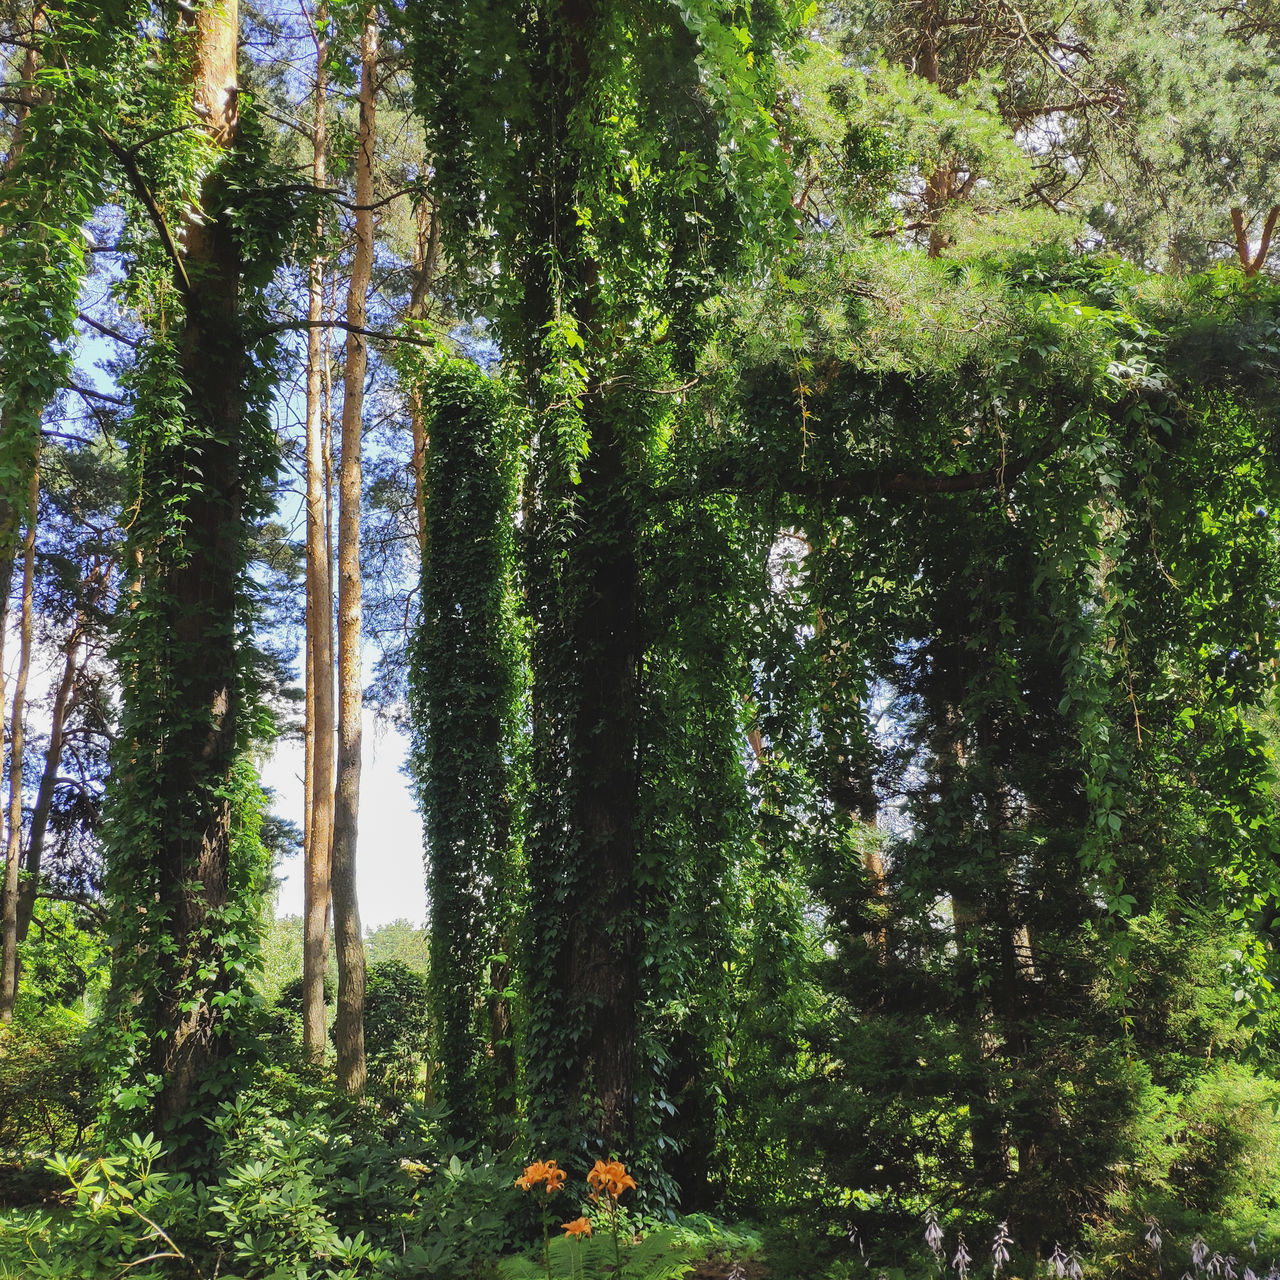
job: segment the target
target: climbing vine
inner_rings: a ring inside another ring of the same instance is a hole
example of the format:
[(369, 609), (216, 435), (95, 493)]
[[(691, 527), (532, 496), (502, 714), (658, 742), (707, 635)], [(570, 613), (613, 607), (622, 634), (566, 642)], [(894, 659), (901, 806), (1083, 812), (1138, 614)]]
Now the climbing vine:
[[(518, 15), (477, 4), (442, 10), (417, 2), (407, 6), (417, 95), (447, 216), (443, 234), (455, 262), (472, 274), (465, 299), (492, 319), (510, 374), (532, 409), (525, 574), (531, 622), (532, 791), (527, 846), (529, 893), (521, 955), (526, 1083), (533, 1127), (547, 1141), (604, 1152), (633, 1140), (643, 961), (648, 933), (675, 926), (679, 913), (647, 921), (644, 904), (679, 901), (678, 873), (640, 848), (641, 749), (648, 673), (665, 676), (666, 663), (645, 668), (646, 593), (636, 556), (652, 518), (643, 497), (653, 459), (675, 427), (681, 386), (691, 378), (708, 321), (703, 309), (721, 273), (757, 264), (787, 243), (791, 227), (789, 183), (770, 110), (778, 60), (798, 15), (781, 6), (755, 6), (750, 17), (715, 6), (529, 4)], [(665, 979), (673, 963), (697, 964), (691, 951), (667, 951)]]
[[(955, 341), (937, 359), (904, 341), (878, 370), (837, 344), (815, 344), (808, 428), (796, 420), (789, 369), (760, 364), (742, 387), (743, 430), (710, 468), (728, 488), (779, 492), (779, 527), (802, 545), (784, 594), (803, 603), (783, 659), (764, 651), (758, 688), (765, 736), (792, 776), (784, 833), (821, 906), (822, 949), (812, 970), (828, 1003), (802, 1026), (817, 1070), (797, 1091), (789, 1125), (817, 1155), (792, 1184), (829, 1226), (833, 1249), (861, 1220), (825, 1180), (864, 1190), (889, 1218), (964, 1184), (1024, 1239), (1064, 1232), (1096, 1195), (1121, 1194), (1100, 1180), (1161, 1090), (1193, 1089), (1198, 1026), (1170, 1026), (1225, 963), (1240, 1003), (1219, 1033), (1242, 1042), (1244, 1005), (1270, 990), (1265, 904), (1275, 903), (1274, 760), (1254, 722), (1273, 696), (1278, 635), (1271, 601), (1280, 547), (1272, 516), (1280, 476), (1273, 466), (1275, 294), (1226, 276), (1159, 282), (1109, 260), (1014, 259), (966, 284), (1006, 317), (998, 332)], [(1170, 921), (1188, 938), (1186, 957), (1168, 954)]]
[(414, 726), (413, 767), (425, 828), (431, 925), (430, 980), (441, 1098), (449, 1107), (451, 1129), (461, 1138), (481, 1132), (493, 1116), (512, 1112), (515, 1101), (515, 1049), (510, 997), (522, 816), (518, 797), (524, 764), (519, 722), (525, 693), (523, 631), (515, 573), (515, 513), (520, 472), (522, 419), (502, 382), (465, 361), (443, 357), (426, 370), (422, 396), (429, 443), (424, 475), (426, 531), (419, 624), (411, 657), (410, 703)]
[[(202, 12), (150, 37), (148, 49), (156, 69), (134, 114), (111, 124), (132, 131), (109, 147), (125, 189), (134, 252), (121, 295), (148, 330), (135, 361), (121, 380), (132, 406), (122, 429), (130, 469), (126, 555), (132, 587), (124, 593), (115, 651), (124, 690), (121, 726), (108, 795), (104, 842), (116, 954), (101, 1056), (112, 1079), (111, 1118), (117, 1127), (189, 1130), (245, 1064), (233, 1052), (245, 1025), (270, 864), (259, 835), (262, 797), (245, 752), (265, 730), (245, 652), (254, 612), (246, 571), (253, 525), (268, 507), (267, 485), (278, 463), (266, 405), (275, 379), (270, 353), (254, 332), (262, 324), (261, 290), (285, 243), (291, 211), (257, 194), (278, 179), (245, 93), (239, 95), (219, 138), (208, 132), (212, 110), (227, 110), (219, 84), (213, 109), (199, 77), (219, 52), (203, 42), (228, 37), (220, 15)], [(162, 151), (146, 145), (156, 135), (167, 139)]]

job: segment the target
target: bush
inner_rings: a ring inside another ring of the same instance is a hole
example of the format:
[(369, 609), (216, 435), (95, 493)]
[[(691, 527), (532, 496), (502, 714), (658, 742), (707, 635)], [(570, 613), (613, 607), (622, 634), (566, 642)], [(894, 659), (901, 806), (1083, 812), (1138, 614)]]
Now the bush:
[(94, 1116), (94, 1081), (85, 1050), (85, 1022), (80, 1014), (58, 1006), (35, 1011), (28, 1002), (21, 1002), (10, 1027), (0, 1028), (0, 1150), (26, 1155), (32, 1152), (47, 1153), (76, 1147), (82, 1142)]
[(515, 1165), (490, 1153), (439, 1155), (432, 1142), (440, 1114), (419, 1111), (403, 1114), (394, 1140), (381, 1134), (375, 1113), (279, 1070), (222, 1110), (212, 1123), (211, 1162), (199, 1177), (164, 1167), (162, 1147), (153, 1137), (132, 1136), (104, 1158), (57, 1157), (49, 1163), (67, 1189), (64, 1213), (15, 1216), (0, 1224), (0, 1270), (37, 1280), (101, 1280), (127, 1273), (134, 1280), (216, 1275), (222, 1280), (369, 1280), (373, 1277), (420, 1277), (424, 1280), (474, 1280), (512, 1243), (511, 1226), (521, 1207), (514, 1187)]

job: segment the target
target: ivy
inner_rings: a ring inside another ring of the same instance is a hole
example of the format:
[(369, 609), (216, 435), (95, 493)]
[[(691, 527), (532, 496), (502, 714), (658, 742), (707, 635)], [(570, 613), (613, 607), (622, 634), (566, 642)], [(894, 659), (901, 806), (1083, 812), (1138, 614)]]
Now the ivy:
[(518, 724), (524, 699), (524, 650), (516, 579), (514, 517), (520, 473), (522, 419), (502, 382), (464, 361), (442, 357), (425, 371), (422, 398), (430, 443), (425, 473), (427, 549), (423, 559), (421, 609), (411, 660), (410, 705), (414, 729), (413, 773), (424, 819), (431, 923), (430, 952), (431, 1002), (441, 1080), (438, 1094), (449, 1109), (451, 1130), (460, 1137), (473, 1137), (492, 1115), (509, 1113), (514, 1106), (515, 1058), (509, 987), (517, 929), (516, 900), (522, 832), (518, 793), (523, 764)]
[[(253, 528), (268, 508), (268, 485), (279, 462), (267, 407), (276, 378), (271, 348), (254, 340), (264, 327), (262, 288), (290, 232), (287, 208), (251, 231), (242, 213), (278, 175), (258, 128), (247, 118), (232, 149), (213, 146), (192, 103), (194, 37), (180, 25), (150, 46), (156, 64), (125, 110), (100, 122), (115, 177), (126, 191), (132, 256), (121, 296), (147, 327), (147, 338), (120, 380), (131, 407), (121, 429), (129, 465), (125, 559), (132, 580), (123, 595), (114, 651), (123, 687), (121, 724), (108, 791), (104, 838), (114, 957), (111, 989), (99, 1050), (108, 1085), (110, 1123), (115, 1129), (152, 1128), (188, 1138), (184, 1158), (199, 1158), (201, 1118), (231, 1087), (248, 1060), (243, 1056), (270, 860), (261, 837), (263, 798), (247, 753), (268, 728), (256, 697), (251, 637), (255, 607), (247, 570)], [(192, 254), (194, 209), (210, 256), (200, 263)], [(252, 103), (242, 95), (239, 110), (251, 118)], [(159, 151), (148, 141), (162, 134), (167, 144)]]
[[(523, 507), (530, 625), (532, 786), (527, 837), (528, 901), (521, 946), (524, 1077), (534, 1133), (554, 1147), (632, 1145), (636, 1084), (649, 1064), (636, 1059), (647, 955), (663, 954), (651, 1015), (667, 1000), (657, 989), (671, 978), (673, 995), (702, 962), (676, 939), (685, 922), (677, 876), (659, 888), (641, 833), (639, 761), (646, 714), (644, 681), (667, 679), (666, 659), (644, 666), (646, 592), (636, 551), (660, 517), (643, 499), (680, 416), (680, 391), (711, 328), (705, 306), (722, 272), (741, 273), (775, 257), (793, 233), (789, 180), (770, 105), (797, 14), (774, 4), (753, 7), (751, 18), (711, 5), (529, 3), (515, 12), (482, 3), (442, 6), (423, 0), (406, 6), (417, 102), (432, 153), (447, 250), (466, 276), (461, 299), (492, 321), (513, 386), (530, 408), (531, 455)], [(660, 1128), (644, 1122), (654, 1168), (664, 1161)], [(723, 835), (707, 841), (708, 874), (724, 854)], [(706, 1054), (721, 1033), (708, 1021), (698, 1028)], [(716, 716), (722, 734), (731, 722), (722, 690)], [(657, 1036), (645, 1032), (643, 1053), (657, 1055)], [(643, 912), (651, 895), (658, 919), (648, 925)]]

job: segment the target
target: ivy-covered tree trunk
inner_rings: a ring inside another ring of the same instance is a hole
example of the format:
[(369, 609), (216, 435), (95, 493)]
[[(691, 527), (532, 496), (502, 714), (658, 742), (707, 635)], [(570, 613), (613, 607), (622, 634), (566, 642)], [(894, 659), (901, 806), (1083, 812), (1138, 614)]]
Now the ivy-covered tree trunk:
[(459, 1138), (475, 1137), (514, 1104), (515, 1068), (503, 959), (513, 931), (513, 784), (521, 659), (514, 579), (514, 513), (520, 457), (517, 432), (521, 419), (501, 385), (465, 361), (443, 361), (431, 369), (420, 396), (431, 441), (426, 456), (426, 556), (423, 562), (421, 620), (415, 639), (410, 684), (415, 743), (413, 758), (425, 828), (430, 912), (430, 989), (439, 1068), (439, 1095), (450, 1111), (450, 1130)]
[[(531, 1131), (543, 1149), (619, 1151), (636, 1158), (634, 1116), (639, 1074), (640, 971), (645, 957), (638, 840), (643, 632), (636, 550), (647, 522), (648, 471), (669, 442), (679, 384), (692, 374), (698, 308), (711, 286), (708, 251), (733, 261), (778, 209), (793, 216), (779, 181), (777, 134), (761, 103), (772, 100), (772, 49), (785, 24), (772, 8), (763, 19), (758, 47), (715, 6), (616, 5), (607, 0), (546, 0), (518, 21), (484, 3), (464, 3), (447, 15), (430, 3), (410, 3), (418, 97), (426, 120), (451, 258), (470, 262), (486, 294), (479, 306), (494, 319), (506, 362), (533, 414), (530, 480), (524, 506), (531, 641), (532, 796), (526, 857), (529, 890), (522, 947), (525, 1071)], [(741, 171), (727, 179), (728, 155), (747, 157)], [(657, 1166), (661, 1145), (654, 1140), (646, 1154)]]
[[(196, 1114), (221, 1088), (253, 947), (265, 871), (255, 833), (252, 786), (239, 766), (245, 691), (238, 637), (248, 545), (246, 526), (259, 509), (262, 483), (276, 459), (256, 393), (245, 333), (241, 244), (227, 206), (244, 195), (246, 174), (228, 174), (246, 143), (238, 108), (238, 0), (219, 0), (175, 17), (174, 44), (190, 77), (190, 107), (206, 138), (185, 157), (195, 171), (174, 238), (151, 216), (169, 259), (172, 280), (150, 282), (155, 291), (172, 290), (178, 316), (164, 325), (154, 321), (152, 337), (129, 376), (136, 404), (127, 431), (139, 499), (130, 530), (137, 585), (126, 602), (118, 649), (124, 686), (122, 727), (109, 794), (107, 881), (117, 939), (108, 1019), (116, 1067), (125, 1077), (113, 1103), (118, 1123), (188, 1138)], [(130, 175), (139, 191), (146, 182), (136, 171)]]
[(568, 753), (573, 771), (570, 781), (579, 878), (583, 889), (569, 905), (564, 993), (566, 1019), (580, 1034), (569, 1084), (575, 1101), (596, 1100), (600, 1136), (606, 1149), (629, 1147), (632, 1130), (640, 936), (636, 916), (639, 708), (640, 625), (636, 552), (640, 536), (626, 475), (624, 441), (606, 403), (592, 419), (591, 456), (584, 466), (576, 504), (584, 530), (569, 554), (568, 574), (577, 591), (569, 626), (579, 679)]
[[(245, 354), (239, 316), (240, 252), (222, 204), (225, 197), (216, 169), (204, 184), (201, 212), (189, 216), (182, 231), (184, 265), (190, 286), (185, 295), (179, 370), (190, 391), (186, 406), (201, 428), (169, 458), (165, 480), (187, 490), (185, 554), (161, 550), (156, 597), (169, 614), (173, 733), (157, 761), (170, 807), (157, 851), (162, 911), (170, 912), (176, 951), (160, 953), (161, 1008), (150, 1056), (163, 1081), (156, 1105), (159, 1126), (166, 1130), (186, 1112), (208, 1067), (225, 1051), (226, 1040), (215, 1033), (218, 1016), (201, 970), (210, 958), (202, 954), (201, 935), (227, 901), (232, 809), (227, 791), (235, 750), (240, 691), (234, 623), (244, 542), (241, 520), (242, 478), (238, 445), (244, 411)], [(223, 0), (197, 11), (191, 28), (194, 102), (212, 143), (225, 151), (235, 146), (239, 133), (237, 60), (238, 0)]]

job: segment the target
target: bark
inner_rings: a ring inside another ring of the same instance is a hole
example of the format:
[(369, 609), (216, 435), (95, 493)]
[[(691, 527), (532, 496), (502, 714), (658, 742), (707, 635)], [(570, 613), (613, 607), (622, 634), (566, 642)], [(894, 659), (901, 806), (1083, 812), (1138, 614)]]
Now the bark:
[(571, 924), (568, 982), (571, 1017), (586, 1015), (580, 1097), (599, 1099), (604, 1149), (630, 1145), (638, 989), (639, 932), (636, 920), (636, 831), (639, 784), (639, 713), (638, 676), (641, 654), (636, 514), (627, 493), (623, 444), (605, 407), (593, 420), (592, 457), (581, 475), (583, 524), (590, 533), (576, 554), (583, 586), (572, 628), (581, 677), (571, 750), (575, 768), (574, 822), (583, 866), (588, 868), (592, 890), (580, 897)]
[[(953, 178), (953, 164), (949, 162), (940, 165), (927, 177), (924, 191), (925, 217), (928, 227), (927, 254), (932, 258), (940, 255), (947, 242), (938, 225), (939, 218), (950, 198)], [(930, 84), (936, 86), (940, 79), (937, 43), (936, 10), (930, 5), (922, 18), (920, 35), (913, 70)]]
[[(324, 262), (318, 255), (311, 261), (308, 306), (308, 350), (306, 372), (306, 593), (307, 597), (306, 780), (303, 988), (303, 1046), (311, 1061), (323, 1062), (326, 1048), (324, 982), (327, 966), (334, 803), (334, 721), (332, 583), (322, 402), (324, 397), (323, 370), (327, 352), (327, 333), (319, 324), (324, 315)], [(313, 179), (318, 189), (326, 186), (327, 41), (317, 38), (317, 66), (315, 91)], [(324, 6), (319, 6), (317, 22), (324, 16)]]
[(1273, 206), (1266, 216), (1256, 252), (1251, 253), (1247, 226), (1243, 209), (1235, 206), (1230, 211), (1234, 234), (1236, 251), (1246, 278), (1256, 276), (1264, 265), (1270, 250), (1277, 223), (1280, 218), (1280, 206)]
[[(408, 319), (418, 321), (426, 320), (429, 311), (430, 293), (438, 266), (440, 239), (440, 221), (438, 212), (424, 201), (417, 207), (417, 245), (413, 292), (407, 314)], [(426, 496), (424, 482), (427, 442), (421, 391), (416, 384), (410, 391), (410, 413), (413, 447), (411, 466), (414, 488), (417, 536), (420, 554), (425, 554), (427, 538), (426, 521)]]
[[(569, 889), (566, 935), (556, 946), (555, 983), (551, 1009), (530, 1015), (559, 1021), (573, 1041), (560, 1078), (548, 1082), (548, 1095), (565, 1108), (570, 1132), (581, 1134), (584, 1119), (595, 1113), (604, 1151), (631, 1147), (641, 935), (638, 919), (636, 826), (639, 808), (639, 674), (642, 652), (636, 551), (639, 521), (627, 466), (627, 414), (602, 386), (591, 385), (582, 400), (591, 449), (572, 494), (574, 535), (567, 551), (563, 591), (557, 589), (566, 652), (572, 653), (577, 688), (547, 690), (564, 718), (563, 739), (567, 776), (545, 780), (549, 789), (564, 788), (575, 868), (557, 867), (551, 875), (573, 877), (570, 885), (549, 883), (548, 871), (531, 858), (530, 877), (535, 896), (564, 900)], [(599, 264), (579, 231), (561, 225), (554, 203), (542, 206), (542, 235), (562, 262), (572, 264), (573, 286), (569, 292), (590, 367), (607, 349), (612, 336), (598, 331)], [(566, 113), (581, 109), (594, 84), (591, 50), (599, 22), (593, 0), (561, 0), (552, 28), (559, 46), (552, 60), (563, 68), (562, 106)], [(560, 288), (539, 263), (526, 280), (525, 303), (529, 331), (535, 333), (560, 310)], [(577, 180), (577, 157), (569, 150), (545, 158), (556, 170), (552, 187), (569, 191)]]
[[(6, 705), (5, 673), (2, 659), (7, 625), (18, 515), (14, 505), (14, 497), (0, 490), (0, 739), (5, 733), (3, 709)], [(44, 5), (36, 4), (32, 17), (32, 40), (23, 57), (22, 79), (8, 153), (0, 169), (0, 180), (15, 166), (23, 150), (26, 120), (35, 101), (31, 83), (38, 68), (35, 36), (42, 22)], [(9, 437), (16, 428), (7, 412), (0, 415), (0, 439)]]
[(38, 36), (44, 25), (44, 3), (37, 3), (32, 11), (30, 39), (24, 51), (20, 84), (9, 151), (0, 169), (0, 177), (11, 170), (17, 163), (22, 152), (25, 139), (25, 122), (37, 100), (32, 83), (39, 67), (37, 52)]
[(373, 262), (373, 169), (376, 143), (375, 94), (378, 39), (377, 10), (371, 5), (366, 14), (361, 46), (362, 65), (355, 170), (355, 246), (348, 297), (342, 418), (338, 556), (339, 590), (338, 652), (339, 719), (332, 869), (333, 911), (339, 973), (335, 1034), (338, 1084), (348, 1095), (361, 1095), (366, 1079), (363, 1023), (365, 960), (356, 891), (356, 860), (361, 762), (362, 697), (360, 656), (362, 593), (359, 558), (363, 389), (367, 363), (367, 343), (358, 331), (365, 327), (367, 297)]
[(12, 1021), (17, 989), (18, 908), (22, 835), (22, 783), (25, 743), (25, 702), (31, 655), (33, 620), (34, 555), (39, 482), (38, 466), (33, 468), (29, 482), (27, 528), (23, 549), (23, 584), (21, 613), (19, 666), (15, 680), (8, 760), (10, 768), (3, 906), (0, 912), (0, 1023)]

